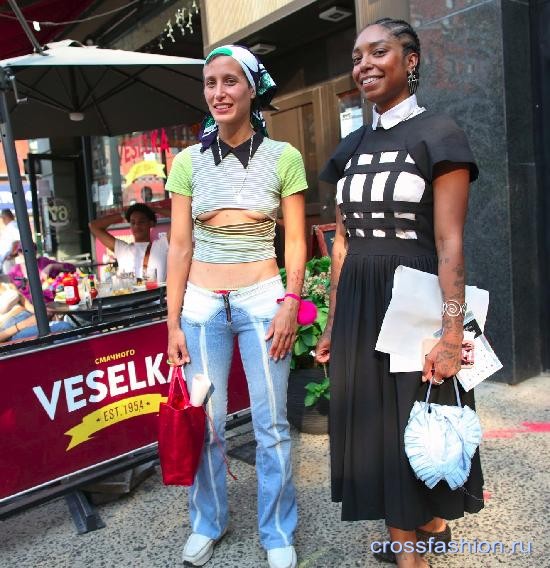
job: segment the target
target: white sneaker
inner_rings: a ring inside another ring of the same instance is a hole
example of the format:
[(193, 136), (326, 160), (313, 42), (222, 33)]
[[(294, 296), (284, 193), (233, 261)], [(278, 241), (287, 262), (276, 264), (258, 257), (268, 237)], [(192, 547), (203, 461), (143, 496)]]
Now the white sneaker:
[(296, 568), (297, 564), (297, 557), (294, 546), (289, 546), (285, 547), (271, 549), (267, 551), (269, 568)]
[(184, 565), (197, 566), (202, 566), (209, 561), (213, 554), (214, 547), (223, 537), (225, 533), (221, 535), (218, 539), (212, 539), (206, 536), (196, 533), (192, 533), (188, 538), (183, 551), (183, 559)]

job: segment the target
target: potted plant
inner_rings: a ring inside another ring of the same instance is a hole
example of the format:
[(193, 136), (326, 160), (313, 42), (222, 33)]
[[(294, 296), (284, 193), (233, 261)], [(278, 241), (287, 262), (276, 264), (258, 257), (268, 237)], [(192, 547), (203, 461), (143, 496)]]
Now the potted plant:
[[(318, 340), (325, 328), (328, 317), (328, 308), (330, 284), (330, 257), (325, 257), (311, 259), (306, 263), (305, 278), (301, 296), (314, 302), (317, 308), (317, 318), (312, 324), (299, 326), (295, 343), (293, 349), (288, 388), (287, 405), (287, 411), (289, 422), (303, 432), (321, 434), (328, 432), (328, 404), (330, 397), (330, 383), (325, 366), (319, 366), (315, 361), (313, 353)], [(280, 273), (286, 286), (286, 274), (283, 268)]]

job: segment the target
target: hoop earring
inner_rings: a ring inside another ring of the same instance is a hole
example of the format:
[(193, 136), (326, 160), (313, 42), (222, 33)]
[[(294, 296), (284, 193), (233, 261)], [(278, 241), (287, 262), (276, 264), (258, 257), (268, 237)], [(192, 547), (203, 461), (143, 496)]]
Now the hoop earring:
[(407, 78), (408, 88), (410, 95), (412, 95), (416, 93), (418, 87), (419, 79), (419, 75), (416, 69), (416, 68), (411, 71), (408, 71)]

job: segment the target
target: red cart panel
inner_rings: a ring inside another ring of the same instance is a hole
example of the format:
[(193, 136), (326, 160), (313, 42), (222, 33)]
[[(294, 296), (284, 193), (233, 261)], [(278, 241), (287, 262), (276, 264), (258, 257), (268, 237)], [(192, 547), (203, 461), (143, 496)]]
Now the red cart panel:
[[(167, 341), (166, 323), (159, 322), (42, 348), (0, 359), (1, 392), (0, 403), (0, 502), (7, 498), (123, 455), (156, 442), (159, 403), (167, 396), (169, 373), (165, 352)], [(229, 413), (249, 408), (248, 391), (237, 350), (231, 370), (229, 394)]]

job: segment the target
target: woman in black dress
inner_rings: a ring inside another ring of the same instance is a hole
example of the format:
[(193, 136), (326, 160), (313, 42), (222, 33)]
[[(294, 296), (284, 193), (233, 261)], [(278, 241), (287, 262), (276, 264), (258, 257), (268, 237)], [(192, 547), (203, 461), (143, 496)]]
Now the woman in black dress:
[[(427, 564), (418, 551), (406, 552), (402, 544), (419, 540), (450, 540), (450, 530), (444, 519), (454, 519), (481, 509), (483, 480), (478, 452), (474, 455), (470, 476), (464, 488), (452, 492), (444, 480), (431, 491), (415, 477), (404, 451), (404, 432), (414, 400), (424, 400), (428, 381), (434, 384), (430, 401), (442, 404), (456, 404), (452, 378), (459, 369), (465, 296), (463, 246), (463, 233), (470, 184), (479, 174), (465, 135), (450, 117), (420, 108), (414, 95), (419, 78), (420, 46), (416, 33), (406, 22), (385, 18), (365, 28), (357, 37), (353, 51), (353, 77), (363, 96), (374, 104), (373, 125), (365, 125), (342, 140), (320, 177), (336, 185), (337, 228), (332, 255), (332, 275), (329, 322), (316, 348), (318, 361), (330, 361), (331, 391), (331, 459), (332, 499), (342, 503), (342, 520), (385, 519), (396, 554), (378, 555), (378, 559), (396, 561), (400, 567), (419, 567)], [(389, 356), (374, 350), (378, 335), (390, 299), (395, 269), (400, 264), (438, 275), (446, 308), (442, 316), (443, 337), (429, 354), (422, 373), (389, 373)], [(460, 388), (462, 402), (474, 407), (474, 397)], [(458, 307), (458, 317), (451, 308)]]

